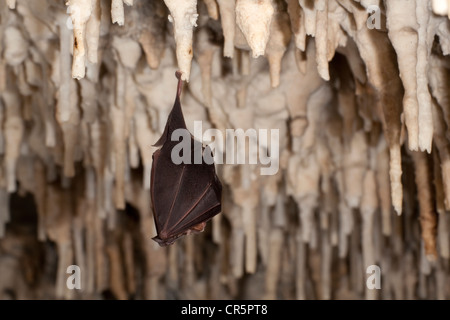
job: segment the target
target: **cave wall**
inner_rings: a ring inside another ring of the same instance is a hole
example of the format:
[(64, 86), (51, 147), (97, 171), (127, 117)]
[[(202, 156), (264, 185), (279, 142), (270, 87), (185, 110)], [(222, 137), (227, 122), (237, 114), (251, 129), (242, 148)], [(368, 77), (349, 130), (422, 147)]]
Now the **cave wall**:
[[(450, 96), (450, 1), (372, 0), (163, 0), (0, 0), (0, 298), (5, 299), (341, 299), (450, 299)], [(194, 121), (202, 121), (203, 130), (217, 128), (225, 135), (226, 129), (278, 129), (279, 141), (258, 141), (274, 157), (278, 170), (274, 175), (261, 175), (262, 164), (215, 164), (223, 188), (222, 213), (213, 218), (202, 233), (186, 236), (165, 248), (150, 239), (156, 235), (150, 193), (153, 145), (161, 135), (175, 98), (177, 69), (185, 82), (181, 102), (188, 129), (195, 134)], [(81, 290), (69, 290), (66, 284), (70, 264), (81, 269)], [(366, 284), (372, 265), (381, 268), (382, 289), (370, 289)]]

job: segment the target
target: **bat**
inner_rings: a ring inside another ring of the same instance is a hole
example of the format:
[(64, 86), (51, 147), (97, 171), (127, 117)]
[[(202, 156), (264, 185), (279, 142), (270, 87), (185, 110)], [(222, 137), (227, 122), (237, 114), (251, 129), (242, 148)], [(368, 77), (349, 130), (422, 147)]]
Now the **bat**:
[[(171, 245), (180, 237), (188, 234), (202, 232), (208, 221), (221, 212), (221, 203), (222, 185), (215, 171), (214, 163), (207, 164), (202, 156), (201, 163), (197, 164), (193, 161), (186, 163), (175, 164), (172, 158), (172, 150), (180, 142), (171, 140), (172, 134), (176, 129), (185, 129), (188, 133), (180, 103), (180, 97), (182, 89), (181, 73), (177, 71), (178, 84), (175, 102), (168, 118), (163, 134), (154, 146), (161, 147), (153, 153), (153, 160), (151, 172), (151, 194), (153, 213), (157, 234), (153, 239), (161, 246)], [(200, 147), (203, 153), (208, 153), (212, 156), (210, 147), (204, 148), (199, 141), (195, 140), (189, 132), (191, 149), (191, 156), (195, 153), (194, 149)]]

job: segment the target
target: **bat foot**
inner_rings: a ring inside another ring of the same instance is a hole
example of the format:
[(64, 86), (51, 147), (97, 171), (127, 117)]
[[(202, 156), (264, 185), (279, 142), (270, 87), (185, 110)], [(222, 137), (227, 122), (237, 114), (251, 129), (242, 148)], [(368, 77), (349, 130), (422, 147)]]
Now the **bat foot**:
[(182, 86), (182, 72), (177, 70), (175, 73), (176, 78), (178, 79), (177, 92), (177, 96), (179, 97), (181, 96)]

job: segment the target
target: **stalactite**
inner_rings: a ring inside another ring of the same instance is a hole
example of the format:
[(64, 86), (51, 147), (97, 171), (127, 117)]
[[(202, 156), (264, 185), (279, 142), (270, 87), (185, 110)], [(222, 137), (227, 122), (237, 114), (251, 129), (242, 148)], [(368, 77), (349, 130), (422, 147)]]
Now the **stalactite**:
[(236, 0), (236, 21), (246, 40), (252, 51), (252, 55), (255, 59), (259, 56), (264, 55), (267, 43), (270, 36), (270, 28), (274, 13), (274, 8), (271, 0), (264, 0), (256, 2), (251, 0)]

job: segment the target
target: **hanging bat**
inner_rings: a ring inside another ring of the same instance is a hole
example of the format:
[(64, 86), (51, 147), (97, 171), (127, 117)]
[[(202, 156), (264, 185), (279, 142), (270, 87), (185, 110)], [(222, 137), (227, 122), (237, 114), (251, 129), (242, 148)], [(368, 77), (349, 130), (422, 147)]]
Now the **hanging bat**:
[[(151, 173), (151, 194), (154, 218), (157, 234), (153, 239), (161, 246), (166, 246), (171, 244), (180, 237), (192, 233), (202, 232), (207, 222), (221, 211), (221, 201), (222, 185), (215, 172), (214, 163), (207, 164), (202, 156), (201, 163), (195, 165), (195, 162), (175, 164), (172, 158), (172, 150), (180, 142), (171, 140), (172, 134), (177, 128), (187, 130), (182, 111), (180, 101), (182, 86), (181, 73), (177, 72), (178, 83), (175, 103), (170, 113), (162, 136), (153, 146), (162, 147), (154, 152)], [(200, 142), (195, 140), (189, 132), (192, 159), (196, 148), (200, 147), (203, 153), (209, 153), (212, 159), (210, 147), (203, 148)]]

